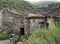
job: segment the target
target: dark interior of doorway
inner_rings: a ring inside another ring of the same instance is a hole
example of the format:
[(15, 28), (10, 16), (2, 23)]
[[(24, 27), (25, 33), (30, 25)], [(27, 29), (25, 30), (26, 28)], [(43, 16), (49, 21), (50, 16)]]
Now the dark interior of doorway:
[(20, 34), (21, 36), (24, 35), (24, 28), (20, 28)]

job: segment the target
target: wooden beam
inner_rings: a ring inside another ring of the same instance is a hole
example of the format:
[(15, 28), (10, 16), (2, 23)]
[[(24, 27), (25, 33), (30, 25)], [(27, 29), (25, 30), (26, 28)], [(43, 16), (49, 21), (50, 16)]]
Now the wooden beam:
[(25, 19), (44, 19), (46, 17), (42, 17), (38, 16), (39, 17), (35, 16), (37, 17), (25, 17)]

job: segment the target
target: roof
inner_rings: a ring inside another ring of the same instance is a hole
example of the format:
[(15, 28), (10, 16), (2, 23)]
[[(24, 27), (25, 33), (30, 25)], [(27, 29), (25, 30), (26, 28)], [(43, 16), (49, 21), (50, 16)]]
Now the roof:
[(27, 14), (29, 15), (24, 18), (29, 19), (40, 19), (40, 18), (44, 19), (45, 16), (41, 14), (29, 13)]
[(35, 17), (40, 16), (42, 16), (42, 14), (40, 14), (28, 13), (29, 18), (30, 17), (34, 17), (35, 15)]
[(16, 14), (20, 14), (18, 11), (14, 10), (8, 10), (8, 11), (13, 13)]
[(7, 10), (9, 12), (14, 13), (12, 14), (22, 15), (22, 13), (17, 11), (18, 10), (12, 9), (13, 10), (4, 8), (4, 10)]

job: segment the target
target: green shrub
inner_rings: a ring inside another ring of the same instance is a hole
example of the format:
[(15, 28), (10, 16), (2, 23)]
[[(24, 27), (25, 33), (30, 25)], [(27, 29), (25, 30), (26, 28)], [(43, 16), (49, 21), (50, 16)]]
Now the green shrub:
[(9, 39), (11, 36), (12, 30), (5, 30), (7, 31), (0, 32), (0, 40), (7, 39)]
[(58, 27), (54, 27), (54, 28), (49, 29), (49, 32), (52, 37), (53, 39), (54, 37), (54, 39), (56, 43), (56, 44), (60, 44), (60, 29)]
[(32, 33), (28, 38), (28, 40), (24, 40), (26, 39), (22, 40), (24, 41), (24, 44), (60, 44), (60, 29), (56, 27), (51, 27), (46, 30), (47, 29), (39, 29), (33, 32)]
[(9, 34), (13, 33), (13, 31), (9, 29), (5, 31)]

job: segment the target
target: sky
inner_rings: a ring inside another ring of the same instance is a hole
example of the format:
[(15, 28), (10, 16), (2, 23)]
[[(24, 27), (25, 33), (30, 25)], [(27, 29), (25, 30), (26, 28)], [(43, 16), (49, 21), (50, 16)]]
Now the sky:
[(26, 0), (24, 1), (34, 2), (45, 1), (56, 1), (60, 2), (60, 0)]

